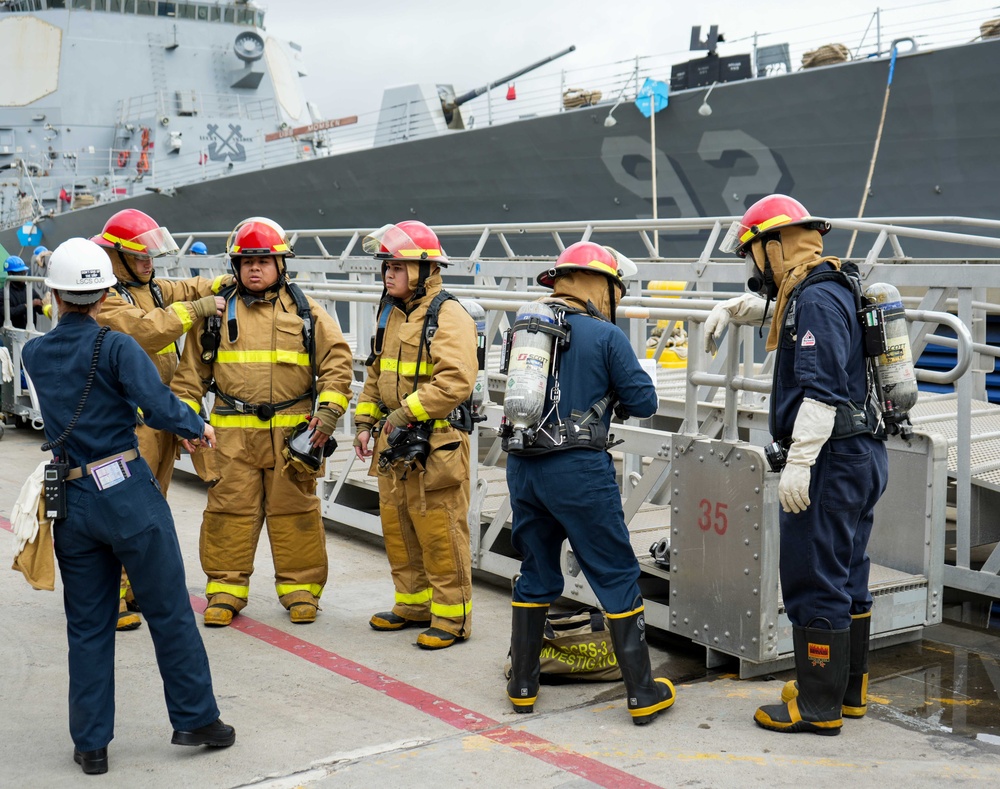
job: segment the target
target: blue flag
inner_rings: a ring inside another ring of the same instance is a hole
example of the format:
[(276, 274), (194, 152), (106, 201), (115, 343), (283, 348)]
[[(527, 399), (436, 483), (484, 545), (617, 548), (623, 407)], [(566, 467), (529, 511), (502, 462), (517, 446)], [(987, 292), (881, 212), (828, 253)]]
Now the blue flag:
[(669, 87), (667, 83), (649, 78), (646, 78), (637, 95), (635, 103), (640, 112), (647, 118), (664, 108), (668, 105), (668, 99)]

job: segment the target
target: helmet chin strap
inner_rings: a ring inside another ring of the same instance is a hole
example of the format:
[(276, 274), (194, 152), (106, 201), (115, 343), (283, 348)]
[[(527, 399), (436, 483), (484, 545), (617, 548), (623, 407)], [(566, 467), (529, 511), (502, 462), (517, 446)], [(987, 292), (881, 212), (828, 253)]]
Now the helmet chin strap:
[[(126, 286), (137, 287), (142, 287), (148, 284), (148, 282), (143, 283), (128, 262), (128, 257), (124, 251), (120, 242), (116, 242), (115, 249), (125, 269), (131, 277), (131, 281), (124, 283)], [(150, 281), (152, 281), (155, 270), (150, 273)]]

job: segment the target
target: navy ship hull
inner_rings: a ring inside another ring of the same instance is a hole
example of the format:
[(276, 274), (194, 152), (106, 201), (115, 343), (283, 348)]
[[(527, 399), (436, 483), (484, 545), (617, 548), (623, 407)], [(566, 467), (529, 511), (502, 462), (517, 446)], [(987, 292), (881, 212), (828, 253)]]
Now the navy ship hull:
[[(70, 236), (96, 234), (109, 216), (125, 207), (141, 208), (176, 233), (225, 230), (249, 215), (268, 215), (288, 228), (371, 227), (413, 216), (432, 225), (652, 217), (649, 121), (631, 104), (619, 107), (614, 128), (604, 126), (609, 106), (603, 105), (316, 159), (176, 187), (172, 195), (148, 194), (64, 213), (38, 223), (48, 247)], [(668, 107), (656, 115), (658, 217), (738, 216), (757, 198), (776, 191), (793, 195), (818, 215), (857, 216), (883, 109), (889, 64), (883, 59), (842, 64), (778, 76), (717, 85), (710, 97), (711, 116), (698, 114), (706, 88), (673, 93)], [(989, 88), (1000, 69), (1000, 41), (987, 41), (898, 57), (865, 216), (878, 217), (951, 216), (1000, 217), (1000, 159), (995, 152), (1000, 133), (1000, 95)], [(670, 257), (698, 255), (704, 238), (675, 239), (661, 253)], [(8, 251), (20, 248), (12, 230), (0, 235)], [(933, 245), (926, 245), (921, 254), (934, 254)]]

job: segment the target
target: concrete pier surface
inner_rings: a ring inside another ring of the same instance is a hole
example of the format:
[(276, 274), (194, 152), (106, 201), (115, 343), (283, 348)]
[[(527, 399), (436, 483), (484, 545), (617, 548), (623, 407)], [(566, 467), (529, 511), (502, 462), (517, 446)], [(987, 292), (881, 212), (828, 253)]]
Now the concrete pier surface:
[[(705, 670), (703, 651), (673, 637), (651, 634), (654, 673), (674, 680), (677, 704), (648, 726), (634, 727), (626, 710), (622, 683), (543, 685), (533, 715), (514, 715), (506, 698), (502, 672), (510, 637), (510, 590), (477, 579), (474, 589), (474, 633), (470, 640), (438, 653), (416, 648), (414, 630), (378, 634), (367, 625), (371, 613), (391, 607), (393, 590), (384, 553), (379, 545), (328, 522), (329, 580), (315, 624), (293, 626), (274, 595), (270, 549), (262, 534), (248, 606), (229, 629), (199, 629), (208, 650), (222, 719), (237, 727), (237, 744), (225, 750), (174, 747), (147, 625), (117, 636), (116, 723), (106, 776), (84, 776), (73, 760), (67, 725), (67, 645), (60, 583), (54, 593), (32, 590), (18, 572), (0, 572), (0, 787), (285, 787), (600, 786), (786, 787), (1000, 785), (1000, 641), (997, 630), (978, 630), (947, 624), (924, 630), (923, 640), (873, 652), (868, 716), (846, 721), (841, 736), (783, 735), (759, 729), (751, 719), (758, 704), (776, 702), (788, 674), (741, 682), (732, 670)], [(23, 480), (42, 458), (40, 432), (10, 428), (0, 443), (0, 551), (8, 568), (14, 547), (8, 518)], [(168, 495), (184, 556), (192, 605), (199, 613), (205, 604), (197, 541), (206, 492), (199, 481), (178, 473)]]

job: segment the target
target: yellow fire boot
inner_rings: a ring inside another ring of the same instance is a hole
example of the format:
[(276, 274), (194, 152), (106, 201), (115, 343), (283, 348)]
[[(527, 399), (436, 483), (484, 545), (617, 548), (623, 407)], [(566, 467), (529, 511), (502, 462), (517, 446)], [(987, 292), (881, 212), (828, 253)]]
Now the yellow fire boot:
[(121, 598), (120, 601), (118, 617), (116, 629), (119, 631), (129, 631), (137, 629), (142, 626), (142, 620), (137, 612), (129, 610), (125, 598)]

